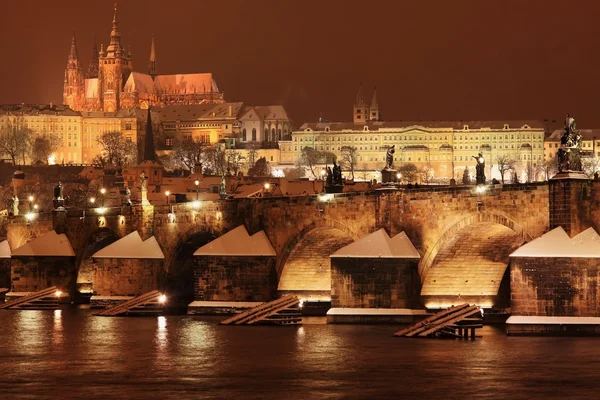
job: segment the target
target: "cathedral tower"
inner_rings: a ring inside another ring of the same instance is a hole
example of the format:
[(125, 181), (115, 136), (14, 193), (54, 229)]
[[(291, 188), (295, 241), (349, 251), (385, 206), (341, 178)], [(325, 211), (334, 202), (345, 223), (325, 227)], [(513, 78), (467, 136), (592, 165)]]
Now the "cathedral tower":
[(123, 89), (124, 83), (131, 73), (132, 67), (131, 53), (126, 54), (121, 42), (121, 38), (118, 26), (117, 13), (117, 7), (115, 2), (114, 12), (110, 42), (105, 51), (102, 45), (99, 55), (99, 60), (98, 83), (101, 106), (104, 112), (114, 112), (120, 109), (121, 94)]
[(98, 54), (99, 54), (97, 46), (96, 40), (94, 37), (94, 42), (93, 47), (92, 54), (88, 68), (87, 74), (86, 77), (88, 79), (98, 78), (99, 65), (99, 61)]
[(84, 80), (80, 64), (78, 58), (75, 35), (73, 35), (71, 47), (66, 69), (65, 72), (63, 96), (63, 103), (67, 105), (74, 110), (81, 110), (84, 102)]
[(376, 87), (374, 89), (373, 96), (371, 104), (369, 111), (369, 120), (374, 121), (379, 121), (380, 117), (379, 109), (377, 100), (377, 96)]
[(154, 34), (152, 34), (151, 48), (148, 68), (148, 72), (149, 74), (152, 78), (154, 80), (157, 74), (156, 71), (156, 60), (155, 49)]
[(354, 106), (353, 119), (354, 123), (364, 123), (368, 121), (369, 117), (369, 111), (367, 106), (363, 98), (362, 93), (362, 84), (361, 82)]

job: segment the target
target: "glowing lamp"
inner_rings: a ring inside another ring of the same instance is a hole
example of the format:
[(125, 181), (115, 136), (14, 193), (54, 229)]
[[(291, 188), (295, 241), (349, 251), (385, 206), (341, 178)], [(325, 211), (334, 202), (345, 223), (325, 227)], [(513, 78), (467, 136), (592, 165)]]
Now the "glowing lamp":
[(161, 304), (165, 304), (167, 300), (167, 298), (165, 294), (160, 294), (158, 298), (158, 302)]
[(193, 208), (198, 209), (200, 206), (200, 201), (196, 200), (197, 201), (193, 201), (192, 204)]
[(481, 185), (477, 186), (476, 191), (476, 192), (481, 193), (485, 192), (486, 188), (484, 187), (486, 186)]
[(96, 197), (92, 197), (89, 199), (90, 203), (94, 204), (96, 199), (94, 198)]
[(166, 191), (165, 194), (167, 197), (170, 196), (170, 191)]
[(264, 184), (265, 191), (266, 189), (267, 191), (270, 187), (270, 182), (269, 184), (268, 182)]
[(105, 213), (107, 209), (104, 207), (100, 207), (96, 209), (97, 213), (99, 214), (103, 214)]
[(106, 189), (105, 188), (101, 188), (100, 193), (104, 195), (106, 193)]
[(401, 173), (397, 173), (396, 176), (397, 179), (399, 180), (401, 177)]
[(200, 182), (199, 180), (195, 180), (194, 184), (196, 185), (194, 186), (198, 186)]
[(34, 198), (31, 194), (28, 198), (28, 199), (31, 203), (34, 199)]
[(55, 292), (55, 296), (58, 298), (60, 298), (61, 294), (62, 296), (62, 291), (58, 290)]
[(36, 203), (33, 207), (35, 211), (36, 210), (37, 211), (39, 207)]
[(484, 158), (482, 157), (479, 158), (479, 163), (483, 163), (484, 162)]
[(25, 217), (27, 221), (32, 221), (34, 219), (35, 215), (33, 212), (29, 212), (25, 214)]

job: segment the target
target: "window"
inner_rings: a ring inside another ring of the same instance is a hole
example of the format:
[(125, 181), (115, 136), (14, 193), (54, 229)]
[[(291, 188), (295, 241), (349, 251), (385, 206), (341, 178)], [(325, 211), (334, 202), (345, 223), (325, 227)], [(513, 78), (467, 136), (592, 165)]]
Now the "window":
[(125, 128), (127, 130), (131, 130), (132, 128), (132, 127), (131, 123), (126, 123)]
[(252, 141), (256, 141), (256, 128), (253, 128), (252, 131)]
[(174, 142), (173, 138), (166, 138), (165, 141), (165, 145), (168, 147), (172, 147)]
[(242, 131), (242, 139), (243, 141), (247, 141), (247, 133), (245, 127)]

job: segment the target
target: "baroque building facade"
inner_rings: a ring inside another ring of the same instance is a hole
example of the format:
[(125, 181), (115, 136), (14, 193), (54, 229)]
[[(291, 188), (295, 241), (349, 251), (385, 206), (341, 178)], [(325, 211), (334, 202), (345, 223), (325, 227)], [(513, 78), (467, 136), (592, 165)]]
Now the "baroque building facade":
[(103, 44), (98, 51), (95, 43), (86, 76), (84, 77), (77, 50), (75, 36), (73, 38), (65, 72), (63, 96), (63, 102), (75, 111), (92, 111), (117, 112), (123, 109), (182, 104), (223, 103), (223, 95), (219, 90), (211, 73), (178, 74), (160, 75), (156, 73), (156, 58), (154, 38), (152, 39), (148, 73), (133, 72), (133, 58), (130, 50), (126, 50), (121, 42), (116, 5), (115, 6), (109, 43), (105, 50)]
[(370, 107), (365, 104), (360, 90), (354, 108), (353, 122), (328, 122), (306, 123), (292, 133), (290, 139), (279, 141), (281, 164), (292, 166), (299, 162), (303, 148), (308, 146), (323, 152), (331, 152), (339, 161), (343, 156), (344, 148), (352, 147), (357, 150), (355, 171), (360, 171), (365, 179), (380, 179), (379, 171), (385, 166), (385, 153), (391, 146), (395, 146), (394, 166), (398, 168), (405, 163), (413, 163), (420, 171), (427, 171), (428, 179), (462, 179), (466, 167), (474, 175), (475, 157), (481, 152), (486, 161), (486, 175), (488, 179), (501, 179), (497, 160), (503, 156), (513, 161), (519, 180), (535, 180), (535, 170), (544, 160), (544, 123), (536, 121), (381, 121), (375, 93)]

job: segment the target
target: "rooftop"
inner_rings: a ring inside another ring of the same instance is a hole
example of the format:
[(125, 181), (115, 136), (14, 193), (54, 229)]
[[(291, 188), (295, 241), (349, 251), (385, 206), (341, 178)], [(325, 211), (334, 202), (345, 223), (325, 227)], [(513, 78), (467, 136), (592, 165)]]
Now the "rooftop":
[(497, 130), (510, 129), (529, 129), (544, 130), (544, 124), (542, 121), (530, 120), (514, 120), (510, 121), (372, 121), (365, 123), (343, 122), (328, 122), (306, 123), (299, 128), (300, 132), (309, 128), (314, 131), (323, 131), (327, 128), (332, 131), (352, 130), (357, 131), (364, 131), (365, 127), (370, 131), (376, 131), (382, 129), (407, 129), (413, 127), (421, 127), (427, 129), (459, 130), (463, 131), (466, 126), (468, 130), (489, 129)]
[(241, 225), (230, 231), (195, 251), (193, 256), (273, 256), (277, 256), (271, 244), (264, 231), (260, 231), (250, 236), (244, 225)]
[(383, 228), (366, 236), (361, 239), (346, 246), (333, 253), (330, 257), (333, 258), (398, 258), (419, 259), (420, 255), (406, 234), (402, 232), (391, 238)]
[(129, 259), (164, 259), (164, 255), (154, 236), (144, 241), (140, 238), (139, 232), (135, 231), (107, 246), (92, 255), (92, 258), (106, 258)]
[(571, 238), (567, 234), (562, 227), (558, 227), (522, 246), (510, 255), (510, 257), (547, 257), (556, 258), (560, 257), (581, 258), (600, 258), (600, 236), (592, 227)]
[(42, 236), (32, 239), (24, 245), (12, 251), (12, 256), (55, 256), (57, 257), (62, 256), (76, 256), (69, 241), (65, 234), (58, 234), (53, 230), (45, 233)]

